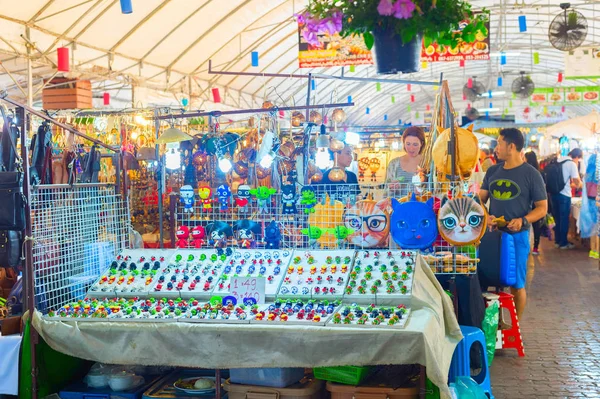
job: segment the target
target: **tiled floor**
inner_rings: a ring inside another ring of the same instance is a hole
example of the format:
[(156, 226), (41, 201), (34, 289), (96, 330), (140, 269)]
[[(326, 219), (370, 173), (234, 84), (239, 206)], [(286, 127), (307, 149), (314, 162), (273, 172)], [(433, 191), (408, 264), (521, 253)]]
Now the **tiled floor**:
[(497, 399), (537, 398), (542, 399), (591, 397), (600, 399), (600, 274), (597, 261), (590, 260), (582, 249), (562, 251), (555, 248), (544, 238), (540, 256), (530, 258), (528, 273), (528, 304), (520, 324), (525, 346), (525, 358), (519, 358), (514, 350), (497, 350), (491, 369), (493, 395)]

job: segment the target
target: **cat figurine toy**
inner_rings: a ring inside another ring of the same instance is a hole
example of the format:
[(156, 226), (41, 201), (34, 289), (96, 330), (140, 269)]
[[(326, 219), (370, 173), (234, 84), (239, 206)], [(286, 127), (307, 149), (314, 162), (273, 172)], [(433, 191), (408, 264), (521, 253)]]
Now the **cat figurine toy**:
[(347, 237), (348, 243), (354, 246), (362, 248), (366, 248), (387, 247), (390, 229), (389, 200), (387, 199), (378, 202), (371, 200), (364, 200), (356, 202), (355, 206), (346, 210), (344, 217), (344, 225), (354, 232)]
[(392, 208), (390, 232), (393, 239), (402, 249), (417, 249), (421, 250), (430, 248), (435, 241), (438, 234), (436, 216), (433, 209), (434, 201), (432, 197), (426, 202), (418, 202), (413, 192), (409, 201), (402, 203), (398, 202), (394, 197), (392, 200)]
[(467, 197), (459, 194), (454, 198), (444, 197), (438, 215), (438, 227), (441, 237), (450, 244), (457, 246), (478, 245), (486, 230), (487, 224), (487, 214), (486, 209), (482, 206), (478, 197)]

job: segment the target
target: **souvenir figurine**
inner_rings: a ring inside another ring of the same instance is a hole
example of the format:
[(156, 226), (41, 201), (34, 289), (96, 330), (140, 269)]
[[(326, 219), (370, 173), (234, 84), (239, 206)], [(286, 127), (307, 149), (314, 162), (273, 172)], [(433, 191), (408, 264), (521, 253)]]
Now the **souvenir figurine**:
[(229, 186), (224, 184), (225, 185), (220, 185), (217, 189), (217, 193), (219, 204), (219, 208), (221, 212), (224, 212), (228, 210), (230, 201), (231, 193)]
[(194, 201), (194, 191), (191, 185), (185, 185), (180, 188), (180, 200), (184, 207), (183, 213), (193, 213)]
[(282, 193), (281, 197), (282, 207), (282, 215), (293, 215), (297, 214), (296, 199), (296, 186), (293, 184), (284, 184), (281, 189)]
[(472, 197), (464, 197), (460, 194), (451, 200), (446, 197), (442, 200), (441, 207), (438, 213), (438, 227), (440, 234), (444, 240), (453, 245), (458, 246), (474, 245), (478, 246), (480, 241), (486, 230), (487, 222), (487, 216), (485, 208), (481, 206), (478, 196)]
[(337, 226), (331, 229), (328, 229), (328, 232), (333, 235), (334, 235), (337, 240), (339, 250), (340, 249), (345, 249), (346, 245), (346, 241), (348, 237), (354, 233), (354, 230), (345, 226)]
[(188, 246), (188, 239), (190, 234), (189, 229), (187, 226), (181, 226), (177, 229), (176, 234), (177, 240), (176, 247), (179, 248), (187, 248)]
[(315, 209), (314, 208), (317, 202), (316, 194), (314, 188), (310, 186), (306, 186), (301, 189), (301, 199), (300, 204), (305, 206), (304, 212), (307, 214), (314, 213)]
[(238, 247), (247, 249), (256, 247), (255, 237), (259, 235), (261, 230), (259, 224), (253, 221), (245, 220), (238, 220), (234, 226), (234, 231), (236, 231), (236, 238)]
[(204, 211), (208, 211), (213, 208), (212, 207), (212, 201), (213, 203), (212, 194), (212, 190), (210, 187), (204, 186), (199, 188), (199, 196), (201, 200), (202, 204), (202, 210)]
[(426, 202), (418, 202), (413, 192), (411, 199), (407, 202), (401, 203), (394, 198), (392, 200), (391, 231), (391, 235), (395, 242), (403, 249), (425, 249), (430, 247), (435, 241), (438, 234), (436, 216), (433, 209), (433, 197)]
[(274, 220), (269, 223), (265, 229), (264, 235), (265, 249), (279, 249), (281, 241), (281, 233), (278, 224)]
[(309, 247), (315, 249), (319, 248), (318, 247), (318, 239), (322, 236), (324, 232), (321, 228), (313, 226), (310, 226), (301, 230), (301, 233), (308, 236), (309, 240)]
[(209, 238), (209, 244), (213, 246), (217, 251), (218, 256), (223, 254), (230, 255), (232, 251), (228, 248), (228, 244), (227, 239), (232, 236), (231, 226), (225, 222), (219, 221), (211, 223), (206, 227), (206, 232)]
[(354, 207), (348, 209), (344, 214), (344, 223), (347, 228), (353, 229), (354, 233), (346, 237), (349, 243), (358, 247), (365, 248), (383, 247), (387, 246), (390, 227), (390, 218), (388, 210), (389, 206), (389, 200), (383, 200), (378, 202), (370, 200), (357, 201)]
[(237, 187), (237, 196), (235, 199), (235, 204), (239, 209), (239, 213), (245, 213), (249, 212), (249, 205), (251, 196), (250, 191), (251, 190), (250, 186), (244, 184)]
[(276, 193), (276, 189), (263, 186), (258, 187), (250, 190), (250, 193), (255, 196), (257, 200), (258, 212), (261, 213), (268, 213), (269, 211), (268, 207), (269, 203), (269, 200), (272, 195)]
[(202, 247), (205, 243), (205, 239), (206, 235), (205, 230), (202, 226), (196, 226), (192, 229), (191, 234), (192, 239), (191, 244), (191, 246), (197, 249)]

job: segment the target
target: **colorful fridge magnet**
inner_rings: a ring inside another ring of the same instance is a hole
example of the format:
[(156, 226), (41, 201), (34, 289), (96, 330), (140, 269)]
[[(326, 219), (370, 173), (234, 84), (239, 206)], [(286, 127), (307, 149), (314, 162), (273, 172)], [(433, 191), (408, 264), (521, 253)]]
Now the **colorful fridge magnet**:
[(257, 201), (258, 210), (259, 214), (263, 212), (268, 214), (269, 210), (268, 208), (270, 197), (278, 191), (276, 189), (263, 186), (258, 187), (250, 190), (251, 194), (256, 197)]
[(459, 194), (454, 198), (449, 200), (446, 196), (442, 201), (442, 204), (438, 214), (438, 226), (440, 234), (444, 240), (453, 245), (458, 246), (464, 246), (473, 244), (477, 246), (485, 233), (487, 225), (487, 213), (484, 207), (480, 203), (479, 198), (465, 197)]
[(389, 200), (383, 200), (378, 202), (371, 200), (363, 200), (357, 202), (354, 207), (347, 210), (344, 215), (344, 223), (346, 227), (353, 230), (353, 234), (349, 235), (347, 239), (350, 244), (362, 248), (386, 247), (388, 243), (390, 229)]
[(274, 220), (269, 223), (265, 229), (264, 237), (265, 247), (267, 249), (279, 249), (281, 241), (281, 233), (278, 224)]
[(183, 212), (186, 213), (193, 213), (194, 202), (194, 190), (191, 185), (185, 185), (180, 188), (180, 200), (184, 207)]
[(212, 189), (209, 187), (205, 186), (198, 188), (199, 194), (199, 196), (202, 203), (202, 210), (205, 211), (212, 209), (212, 201), (213, 203), (212, 194)]
[(187, 248), (188, 246), (188, 241), (190, 233), (189, 228), (186, 226), (181, 226), (177, 229), (176, 234), (177, 239), (176, 246), (178, 248)]
[(221, 212), (226, 212), (229, 208), (231, 193), (229, 186), (224, 184), (225, 185), (220, 185), (217, 189), (217, 193), (219, 204), (219, 208)]
[(296, 186), (293, 184), (284, 184), (281, 189), (282, 193), (281, 197), (282, 207), (282, 215), (293, 215), (297, 214), (297, 209), (296, 204), (297, 200), (296, 195)]
[(234, 226), (235, 236), (237, 243), (238, 247), (248, 249), (256, 247), (256, 237), (260, 235), (261, 231), (260, 225), (254, 221), (244, 220), (238, 220)]
[(209, 244), (214, 247), (217, 251), (218, 255), (224, 255), (222, 254), (231, 255), (231, 250), (228, 246), (228, 240), (232, 235), (231, 225), (221, 221), (217, 221), (207, 225), (206, 230), (207, 234), (209, 238)]
[(191, 230), (191, 235), (192, 239), (191, 244), (192, 247), (198, 249), (202, 247), (205, 243), (206, 233), (204, 227), (200, 226), (196, 226)]
[(415, 195), (413, 194), (410, 201), (403, 203), (398, 202), (395, 198), (392, 199), (391, 230), (391, 235), (395, 242), (403, 249), (425, 249), (430, 247), (435, 242), (438, 233), (437, 228), (437, 222), (433, 207), (433, 198), (430, 198), (426, 203), (417, 201)]
[(238, 186), (237, 192), (237, 196), (235, 199), (235, 203), (238, 208), (240, 213), (245, 213), (249, 212), (249, 207), (251, 195), (250, 192), (252, 188), (248, 185), (243, 184), (243, 185)]
[(301, 199), (300, 204), (305, 206), (304, 213), (307, 214), (314, 213), (315, 209), (314, 208), (317, 202), (317, 198), (315, 190), (312, 186), (306, 186), (301, 189)]

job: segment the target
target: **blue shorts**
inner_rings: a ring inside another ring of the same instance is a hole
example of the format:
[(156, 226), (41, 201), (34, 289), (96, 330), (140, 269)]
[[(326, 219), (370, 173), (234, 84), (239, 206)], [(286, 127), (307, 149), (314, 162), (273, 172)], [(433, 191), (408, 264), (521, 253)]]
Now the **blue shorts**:
[(524, 288), (526, 284), (527, 268), (528, 260), (530, 251), (529, 228), (528, 230), (513, 234), (515, 246), (516, 279), (516, 283), (512, 287), (517, 289)]

